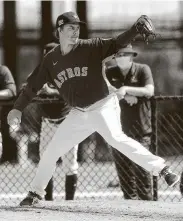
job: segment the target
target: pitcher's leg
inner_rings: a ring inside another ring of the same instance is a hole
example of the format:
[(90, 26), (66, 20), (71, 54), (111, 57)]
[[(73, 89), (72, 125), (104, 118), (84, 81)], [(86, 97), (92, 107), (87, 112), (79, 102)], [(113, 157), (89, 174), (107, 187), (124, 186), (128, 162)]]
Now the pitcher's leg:
[(74, 146), (87, 137), (92, 133), (93, 133), (93, 129), (89, 128), (86, 121), (86, 124), (85, 121), (85, 117), (83, 117), (82, 113), (76, 114), (78, 113), (73, 112), (68, 115), (68, 116), (59, 126), (57, 130), (47, 148), (43, 154), (38, 167), (36, 175), (32, 183), (31, 187), (31, 191), (36, 193), (41, 196), (45, 194), (44, 190), (48, 182), (51, 178), (53, 173), (54, 172), (57, 159), (61, 156), (61, 157), (65, 154)]
[(112, 146), (117, 149), (125, 155), (134, 162), (155, 176), (163, 176), (165, 180), (170, 187), (174, 186), (179, 181), (180, 177), (173, 173), (168, 166), (166, 166), (164, 159), (160, 157), (154, 155), (144, 147), (138, 142), (126, 136), (125, 134), (121, 133), (121, 137), (119, 134), (111, 134), (109, 130), (108, 132), (101, 131), (101, 134), (108, 143)]
[(162, 169), (166, 166), (165, 163), (164, 159), (154, 155), (144, 147), (138, 142), (128, 137), (124, 134), (121, 133), (121, 137), (116, 137), (111, 136), (111, 140), (108, 139), (109, 144), (110, 144), (113, 146), (128, 157), (130, 159), (137, 164), (142, 167), (146, 170), (153, 174), (154, 176), (158, 176)]
[[(40, 137), (39, 154), (39, 161), (42, 156), (49, 142), (52, 138), (56, 131), (58, 127), (59, 126), (52, 123), (50, 123), (48, 119), (44, 117), (42, 117), (41, 128), (40, 133)], [(48, 183), (45, 189), (45, 200), (49, 201), (53, 200), (53, 185), (54, 187), (53, 180), (53, 176)]]
[(168, 185), (171, 187), (178, 183), (180, 177), (171, 171), (169, 167), (165, 165), (165, 160), (160, 157), (154, 155), (144, 147), (138, 142), (130, 138), (123, 133), (121, 129), (120, 118), (120, 109), (117, 97), (110, 101), (112, 102), (108, 102), (106, 106), (97, 113), (96, 111), (97, 119), (96, 126), (97, 130), (109, 144), (113, 147), (117, 149), (137, 164), (142, 167), (149, 172), (153, 172), (151, 173), (155, 176), (159, 175), (163, 176)]
[(144, 147), (138, 142), (131, 138), (127, 136), (122, 132), (120, 118), (120, 109), (118, 100), (117, 100), (115, 96), (112, 100), (111, 98), (111, 104), (109, 103), (108, 107), (103, 108), (99, 114), (98, 112), (97, 125), (97, 129), (98, 131), (109, 144), (110, 145), (118, 150), (125, 155), (131, 160), (148, 171), (153, 173), (156, 176), (158, 176), (160, 171), (166, 166), (163, 159), (159, 157), (154, 155)]

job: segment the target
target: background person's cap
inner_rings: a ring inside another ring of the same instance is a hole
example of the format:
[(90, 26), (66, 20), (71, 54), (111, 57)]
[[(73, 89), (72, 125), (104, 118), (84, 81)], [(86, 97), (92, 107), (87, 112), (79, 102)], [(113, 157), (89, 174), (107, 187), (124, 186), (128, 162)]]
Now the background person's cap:
[(130, 44), (125, 47), (119, 48), (117, 54), (116, 52), (116, 56), (118, 53), (132, 53), (134, 56), (135, 57), (139, 54), (135, 51), (133, 49), (131, 44)]
[(58, 16), (57, 20), (56, 21), (56, 28), (57, 28), (63, 25), (68, 24), (85, 24), (86, 26), (86, 23), (81, 21), (80, 20), (77, 14), (73, 12), (68, 12), (64, 13)]

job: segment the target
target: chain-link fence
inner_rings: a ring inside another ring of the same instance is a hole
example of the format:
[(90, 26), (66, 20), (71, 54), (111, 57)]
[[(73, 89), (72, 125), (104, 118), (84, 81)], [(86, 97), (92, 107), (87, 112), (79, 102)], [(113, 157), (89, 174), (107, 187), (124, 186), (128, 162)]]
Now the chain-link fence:
[[(183, 96), (170, 96), (168, 97), (156, 97), (153, 102), (154, 104), (154, 120), (154, 126), (153, 130), (154, 140), (154, 146), (156, 146), (156, 153), (166, 159), (166, 163), (171, 166), (172, 170), (179, 174), (181, 174), (183, 170), (183, 112), (182, 114), (183, 108)], [(174, 189), (168, 188), (163, 179), (159, 179), (157, 184), (158, 188), (158, 193), (157, 191), (158, 198), (163, 200), (170, 201), (181, 201), (182, 198), (179, 191), (179, 186), (175, 187)]]
[[(144, 188), (145, 178), (146, 174), (139, 167), (135, 171), (136, 166), (122, 155), (112, 150), (99, 134), (95, 133), (80, 143), (78, 149), (74, 149), (63, 157), (58, 159), (56, 170), (53, 176), (53, 196), (54, 200), (65, 199), (65, 185), (66, 175), (73, 173), (78, 173), (78, 182), (75, 197), (75, 199), (92, 198), (128, 198), (128, 193), (133, 199), (133, 186), (136, 178), (137, 188), (142, 199), (148, 194)], [(40, 157), (47, 144), (52, 137), (58, 126), (63, 120), (56, 117), (62, 105), (59, 100), (51, 100), (45, 99), (43, 100), (37, 100), (32, 103), (24, 110), (21, 127), (14, 126), (10, 128), (3, 133), (3, 129), (7, 126), (6, 117), (8, 112), (11, 107), (3, 104), (6, 110), (1, 116), (1, 161), (0, 168), (1, 172), (0, 195), (1, 200), (5, 203), (10, 201), (16, 203), (22, 199), (27, 194), (31, 182), (35, 174)], [(126, 117), (128, 121), (123, 124), (128, 125), (122, 128), (128, 135), (136, 139), (148, 148), (153, 152), (165, 158), (168, 165), (170, 165), (175, 172), (180, 174), (183, 169), (183, 115), (182, 111), (183, 101), (183, 97), (156, 97), (151, 100), (150, 106), (145, 107), (151, 111), (138, 112), (146, 114), (146, 118), (142, 116), (138, 116), (134, 119)], [(178, 185), (172, 189), (167, 186), (162, 178), (152, 178), (150, 175), (151, 184), (150, 191), (153, 195), (153, 200), (174, 201), (181, 201), (181, 197)], [(126, 109), (128, 112), (127, 116), (129, 116), (129, 109)], [(143, 124), (143, 128), (137, 124)], [(49, 113), (55, 114), (50, 117)], [(51, 187), (48, 191), (52, 191)], [(62, 140), (59, 144), (62, 145)], [(115, 164), (113, 160), (115, 157)], [(123, 114), (126, 115), (124, 110)], [(131, 125), (135, 122), (134, 126)], [(144, 129), (148, 131), (142, 131)], [(144, 120), (144, 122), (139, 121)]]

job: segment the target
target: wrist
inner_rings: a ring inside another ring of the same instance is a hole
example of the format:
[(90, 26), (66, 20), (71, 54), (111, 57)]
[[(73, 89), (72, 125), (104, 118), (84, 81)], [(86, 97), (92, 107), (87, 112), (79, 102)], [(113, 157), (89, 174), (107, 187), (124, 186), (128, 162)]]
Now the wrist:
[(123, 86), (123, 90), (125, 91), (125, 95), (129, 94), (128, 93), (128, 86)]

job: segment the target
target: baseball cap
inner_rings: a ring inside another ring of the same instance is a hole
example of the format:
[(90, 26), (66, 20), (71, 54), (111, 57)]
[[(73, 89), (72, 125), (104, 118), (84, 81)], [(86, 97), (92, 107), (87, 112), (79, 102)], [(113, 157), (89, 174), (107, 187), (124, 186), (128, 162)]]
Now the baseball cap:
[(63, 25), (68, 24), (81, 24), (85, 25), (84, 24), (86, 25), (86, 23), (82, 21), (81, 22), (77, 14), (71, 11), (70, 12), (66, 12), (58, 16), (56, 22), (56, 28), (57, 28)]
[(119, 48), (117, 53), (115, 54), (118, 55), (116, 54), (120, 52), (121, 53), (131, 53), (135, 56), (133, 57), (136, 57), (138, 53), (135, 51), (133, 49), (131, 44), (128, 44), (127, 46), (120, 48)]

